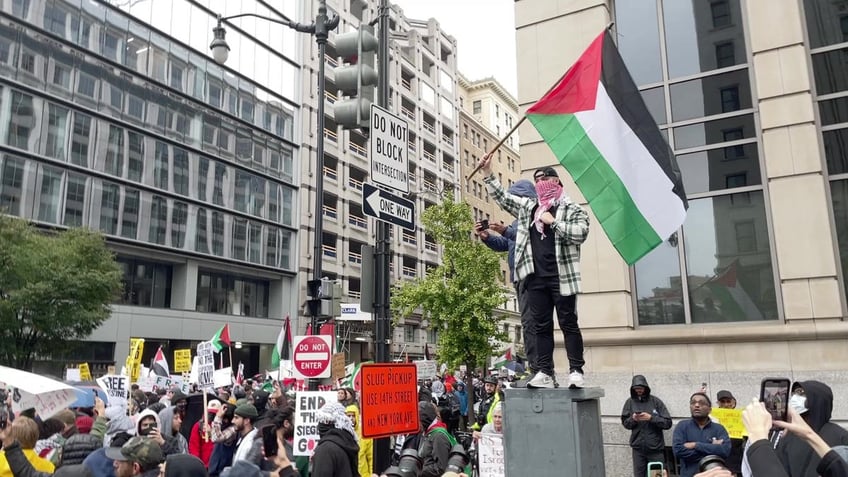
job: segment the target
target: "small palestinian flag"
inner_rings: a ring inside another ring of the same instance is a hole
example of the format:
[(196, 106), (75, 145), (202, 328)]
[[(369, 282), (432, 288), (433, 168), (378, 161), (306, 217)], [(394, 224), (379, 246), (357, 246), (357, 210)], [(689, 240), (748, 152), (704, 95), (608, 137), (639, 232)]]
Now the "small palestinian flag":
[(605, 30), (590, 45), (554, 88), (527, 111), (527, 116), (580, 189), (609, 239), (625, 261), (631, 265), (675, 233), (685, 219), (688, 205), (676, 159), (648, 110), (609, 33)]
[(213, 346), (215, 352), (219, 352), (225, 348), (231, 345), (229, 330), (229, 325), (225, 324), (210, 340)]
[(170, 375), (169, 366), (161, 346), (157, 350), (152, 363), (151, 369), (152, 373), (156, 376), (169, 377)]

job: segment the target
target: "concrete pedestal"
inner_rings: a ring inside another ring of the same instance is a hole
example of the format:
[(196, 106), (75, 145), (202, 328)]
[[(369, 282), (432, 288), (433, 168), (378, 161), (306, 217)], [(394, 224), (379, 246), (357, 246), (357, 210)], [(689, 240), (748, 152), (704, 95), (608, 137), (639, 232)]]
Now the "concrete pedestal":
[(504, 389), (504, 424), (506, 477), (522, 477), (530, 475), (534, 477), (605, 477), (603, 441), (600, 416), (600, 398), (605, 395), (602, 388), (566, 389), (509, 389)]

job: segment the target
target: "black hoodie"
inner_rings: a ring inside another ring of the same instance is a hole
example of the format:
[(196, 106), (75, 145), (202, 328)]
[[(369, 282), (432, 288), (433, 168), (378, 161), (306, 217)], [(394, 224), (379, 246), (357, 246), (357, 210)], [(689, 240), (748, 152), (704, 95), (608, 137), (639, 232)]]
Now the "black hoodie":
[(313, 465), (310, 477), (359, 477), (358, 464), (359, 447), (355, 437), (349, 431), (333, 428), (320, 437), (312, 458)]
[(203, 462), (198, 458), (192, 455), (184, 454), (176, 454), (167, 456), (165, 477), (206, 477), (208, 474)]
[[(631, 430), (630, 445), (634, 450), (642, 452), (651, 452), (662, 451), (665, 446), (663, 431), (671, 428), (672, 420), (666, 407), (661, 399), (651, 395), (651, 390), (645, 377), (641, 375), (634, 375), (630, 391), (631, 396), (624, 404), (621, 415), (622, 425), (627, 429)], [(634, 413), (648, 412), (652, 418), (648, 421), (638, 421), (632, 418)], [(634, 389), (637, 385), (646, 388), (642, 396), (638, 396)]]
[[(805, 407), (809, 410), (802, 415), (811, 428), (830, 446), (848, 445), (848, 431), (836, 424), (830, 422), (833, 405), (833, 394), (830, 387), (820, 381), (805, 381), (795, 383), (794, 388), (799, 385), (804, 389), (806, 400)], [(784, 468), (790, 477), (818, 477), (817, 467), (821, 459), (810, 446), (802, 439), (789, 433), (781, 437), (777, 447), (777, 453)]]

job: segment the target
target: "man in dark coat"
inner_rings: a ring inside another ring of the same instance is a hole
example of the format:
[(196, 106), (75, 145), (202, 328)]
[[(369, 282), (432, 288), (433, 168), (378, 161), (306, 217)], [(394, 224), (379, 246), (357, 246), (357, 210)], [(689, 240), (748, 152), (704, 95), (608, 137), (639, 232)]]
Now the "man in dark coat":
[(646, 379), (643, 375), (635, 375), (632, 379), (632, 384), (630, 388), (630, 396), (624, 404), (621, 415), (622, 425), (627, 429), (631, 430), (630, 445), (632, 449), (633, 468), (635, 477), (644, 477), (647, 473), (647, 463), (652, 462), (664, 462), (664, 449), (665, 445), (663, 431), (671, 428), (672, 420), (668, 411), (662, 400), (652, 395)]
[[(831, 422), (833, 403), (833, 393), (830, 387), (820, 381), (812, 381), (795, 382), (792, 386), (792, 395), (789, 402), (789, 406), (801, 415), (808, 426), (822, 438), (826, 444), (832, 447), (844, 445), (848, 445), (848, 431), (838, 425)], [(819, 475), (816, 469), (821, 459), (803, 439), (794, 434), (782, 435), (778, 442), (776, 450), (782, 464), (787, 473), (791, 477), (815, 477)]]
[(446, 471), (452, 445), (451, 438), (444, 424), (438, 419), (436, 406), (432, 403), (419, 402), (419, 420), (423, 433), (421, 440), (418, 454), (423, 462), (423, 467), (419, 477), (440, 477)]
[(312, 466), (311, 477), (358, 477), (358, 459), (359, 447), (356, 434), (352, 422), (345, 412), (345, 407), (337, 402), (328, 402), (316, 414), (319, 437), (320, 437), (312, 458)]

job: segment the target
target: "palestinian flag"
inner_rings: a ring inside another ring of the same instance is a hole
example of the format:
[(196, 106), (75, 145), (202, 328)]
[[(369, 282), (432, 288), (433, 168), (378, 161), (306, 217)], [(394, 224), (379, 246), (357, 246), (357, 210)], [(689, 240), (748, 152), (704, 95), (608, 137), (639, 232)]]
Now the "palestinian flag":
[(229, 330), (229, 326), (230, 325), (226, 324), (212, 337), (211, 342), (215, 351), (215, 352), (219, 352), (225, 348), (231, 345)]
[(169, 377), (170, 375), (169, 366), (161, 346), (157, 350), (153, 360), (151, 368), (151, 372), (156, 376)]
[(272, 352), (271, 363), (271, 369), (279, 369), (281, 361), (284, 360), (290, 359), (290, 348), (292, 343), (292, 339), (290, 327), (290, 318), (287, 314), (282, 328), (278, 337), (274, 348)]
[(493, 362), (492, 367), (498, 369), (505, 366), (508, 362), (512, 361), (512, 349), (507, 347), (505, 354), (501, 356), (496, 358)]
[(676, 232), (685, 219), (688, 205), (676, 159), (652, 117), (613, 42), (611, 35), (605, 30), (590, 45), (554, 88), (527, 111), (527, 116), (582, 192), (609, 239), (625, 261), (631, 265)]

